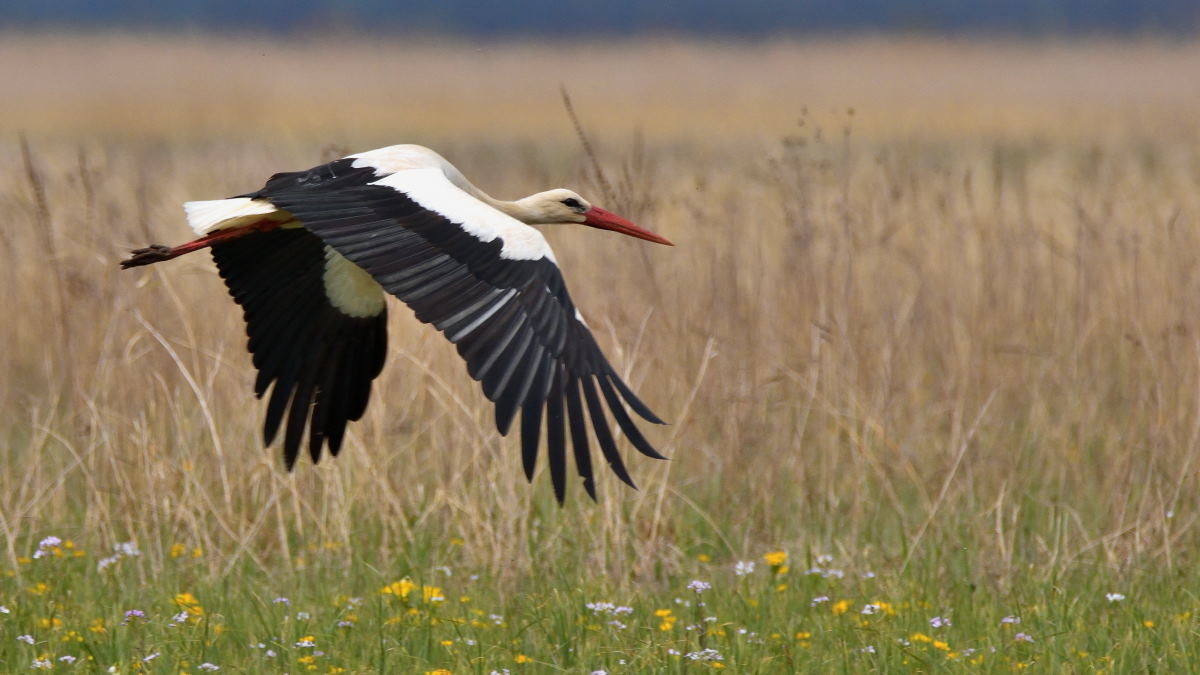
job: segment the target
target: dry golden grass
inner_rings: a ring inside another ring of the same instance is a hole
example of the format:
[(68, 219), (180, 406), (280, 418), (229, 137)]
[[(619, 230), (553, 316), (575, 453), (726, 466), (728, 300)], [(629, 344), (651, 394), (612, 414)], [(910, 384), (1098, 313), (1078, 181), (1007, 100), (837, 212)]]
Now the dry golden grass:
[[(0, 254), (1, 378), (0, 543), (12, 565), (46, 531), (98, 543), (196, 541), (217, 576), (250, 559), (265, 570), (296, 564), (311, 543), (369, 544), (374, 560), (401, 559), (419, 543), (462, 536), (468, 563), (509, 581), (539, 569), (538, 558), (630, 579), (651, 579), (700, 549), (739, 555), (777, 547), (831, 550), (895, 567), (964, 553), (972, 580), (1000, 584), (1028, 566), (1049, 577), (1080, 565), (1169, 566), (1196, 559), (1200, 425), (1200, 98), (1200, 46), (1193, 44), (989, 44), (871, 40), (761, 44), (476, 45), (332, 40), (287, 44), (261, 38), (6, 35), (0, 42)], [(587, 232), (548, 232), (575, 297), (617, 367), (672, 426), (651, 431), (671, 463), (632, 458), (636, 494), (605, 477), (598, 506), (574, 489), (564, 511), (552, 506), (544, 475), (531, 490), (521, 477), (516, 441), (495, 436), (490, 411), (449, 345), (398, 305), (393, 308), (391, 355), (369, 411), (338, 460), (284, 474), (276, 450), (262, 450), (241, 319), (205, 255), (123, 274), (116, 265), (127, 247), (186, 239), (179, 203), (251, 190), (273, 171), (303, 168), (341, 153), (399, 141), (434, 145), (488, 192), (509, 198), (556, 185), (576, 186), (599, 201), (557, 94), (567, 85), (620, 193), (609, 206), (677, 242), (672, 250)], [(23, 162), (17, 132), (29, 137), (29, 162)], [(164, 552), (147, 550), (148, 574)]]

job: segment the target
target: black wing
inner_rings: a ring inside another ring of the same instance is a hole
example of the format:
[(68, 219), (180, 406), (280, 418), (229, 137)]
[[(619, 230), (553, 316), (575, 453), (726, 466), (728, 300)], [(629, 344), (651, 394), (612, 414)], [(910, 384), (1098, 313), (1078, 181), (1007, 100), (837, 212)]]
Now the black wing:
[(550, 259), (514, 260), (501, 257), (502, 239), (484, 242), (439, 213), (424, 208), (404, 193), (388, 186), (371, 184), (379, 176), (365, 176), (346, 159), (306, 172), (275, 175), (263, 190), (245, 196), (267, 200), (290, 213), (310, 232), (371, 275), (382, 287), (408, 304), (421, 321), (432, 324), (457, 346), (472, 378), (481, 382), (485, 396), (495, 403), (495, 422), (500, 433), (506, 435), (517, 412), (521, 411), (523, 467), (530, 479), (536, 464), (543, 415), (545, 420), (550, 470), (557, 500), (564, 500), (566, 482), (566, 437), (569, 430), (576, 468), (590, 497), (596, 498), (587, 431), (589, 417), (603, 457), (621, 480), (634, 487), (607, 424), (606, 407), (635, 448), (645, 455), (662, 459), (624, 410), (621, 399), (650, 423), (664, 423), (632, 392), (606, 360), (589, 330), (577, 317), (559, 269)]
[(303, 228), (294, 228), (255, 233), (212, 246), (212, 255), (233, 298), (243, 307), (254, 365), (259, 369), (254, 391), (260, 398), (274, 382), (264, 425), (264, 441), (270, 446), (287, 412), (284, 442), (284, 458), (289, 471), (297, 460), (307, 420), (310, 454), (314, 462), (319, 460), (322, 445), (327, 442), (332, 455), (338, 455), (347, 422), (361, 418), (367, 405), (372, 381), (380, 373), (386, 356), (387, 326), (385, 307), (374, 316), (350, 317), (332, 305), (325, 289), (326, 243)]

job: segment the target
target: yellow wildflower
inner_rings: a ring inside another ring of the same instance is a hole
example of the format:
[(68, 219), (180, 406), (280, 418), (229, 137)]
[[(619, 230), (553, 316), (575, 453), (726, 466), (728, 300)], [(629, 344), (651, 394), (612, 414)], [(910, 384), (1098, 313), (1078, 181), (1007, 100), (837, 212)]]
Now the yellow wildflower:
[(800, 631), (795, 634), (795, 640), (809, 640), (812, 636), (811, 632), (807, 631)]
[(462, 604), (466, 604), (471, 602), (471, 600), (470, 596), (465, 595), (461, 595), (459, 598), (459, 602)]
[(464, 539), (457, 537), (450, 537), (449, 543), (451, 546), (460, 547), (464, 545), (465, 543)]
[(104, 619), (99, 617), (93, 619), (89, 627), (89, 631), (93, 633), (102, 634), (107, 632), (105, 625)]
[(787, 559), (787, 553), (783, 551), (768, 552), (764, 557), (764, 558), (768, 565), (772, 567), (778, 567), (783, 565)]
[(184, 554), (186, 547), (180, 543), (176, 543), (171, 546), (169, 553), (172, 558), (177, 558)]
[(523, 654), (518, 654), (514, 659), (515, 663), (522, 664), (533, 661), (531, 658)]
[(726, 667), (723, 663), (719, 662), (712, 662), (710, 666), (714, 669), (723, 669)]
[(28, 589), (31, 594), (40, 595), (46, 594), (50, 589), (49, 585), (44, 582), (38, 582), (33, 586)]
[(387, 594), (394, 595), (401, 598), (406, 598), (415, 587), (412, 581), (407, 578), (393, 582), (381, 589), (381, 594)]
[(425, 675), (452, 675), (451, 671), (444, 669), (438, 669), (430, 671), (425, 671)]
[(313, 654), (307, 654), (298, 658), (298, 662), (307, 665), (315, 663), (316, 658)]
[(936, 640), (932, 642), (933, 647), (939, 650), (946, 651), (951, 650), (947, 642)]
[(189, 592), (177, 593), (174, 599), (176, 604), (182, 609), (186, 610), (190, 614), (196, 617), (204, 615), (204, 609), (194, 595)]
[(445, 647), (449, 647), (453, 645), (454, 644), (453, 640), (446, 639), (441, 641), (440, 644)]
[(327, 671), (327, 675), (341, 675), (347, 671), (344, 667), (330, 666)]
[(787, 590), (788, 586), (785, 582), (776, 586), (776, 590), (779, 592), (783, 592), (783, 591)]
[(433, 586), (423, 586), (422, 591), (422, 598), (424, 603), (438, 603), (445, 602), (445, 598), (441, 588)]
[(1145, 620), (1144, 622), (1143, 620), (1143, 625), (1148, 628), (1153, 628), (1155, 624), (1154, 625), (1154, 621), (1150, 620)]
[(840, 615), (846, 612), (850, 606), (850, 601), (846, 599), (842, 599), (832, 605), (831, 610), (834, 615)]
[(711, 556), (704, 553), (702, 553), (697, 556), (697, 560), (703, 563), (707, 563), (711, 561)]
[(192, 558), (199, 558), (203, 556), (203, 551), (201, 547), (197, 546), (192, 548), (191, 552)]
[(910, 636), (910, 640), (914, 642), (918, 642), (929, 643), (933, 641), (931, 637), (922, 633), (915, 633)]
[(59, 628), (63, 625), (62, 620), (56, 617), (49, 618), (42, 618), (40, 621), (40, 626), (45, 629), (55, 629)]

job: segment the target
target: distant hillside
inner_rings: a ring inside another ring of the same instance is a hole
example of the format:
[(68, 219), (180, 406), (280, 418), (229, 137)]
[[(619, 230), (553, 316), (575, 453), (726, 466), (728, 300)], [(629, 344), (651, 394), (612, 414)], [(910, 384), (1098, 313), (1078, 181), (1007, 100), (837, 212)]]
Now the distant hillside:
[(512, 0), (508, 2), (383, 0), (259, 0), (250, 4), (239, 0), (121, 0), (99, 3), (89, 0), (0, 0), (0, 26), (149, 27), (204, 30), (234, 28), (287, 32), (333, 28), (387, 32), (432, 32), (485, 36), (561, 36), (657, 32), (741, 36), (877, 31), (903, 31), (929, 33), (1076, 34), (1195, 34), (1200, 27), (1200, 4), (1193, 0), (1010, 0), (999, 3), (988, 0), (867, 0), (851, 4), (836, 0), (607, 0)]

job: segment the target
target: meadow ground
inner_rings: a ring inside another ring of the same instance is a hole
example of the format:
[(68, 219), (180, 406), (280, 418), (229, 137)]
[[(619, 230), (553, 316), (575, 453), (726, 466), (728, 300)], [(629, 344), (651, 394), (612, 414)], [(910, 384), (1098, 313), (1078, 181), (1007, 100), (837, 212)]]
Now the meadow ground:
[[(750, 45), (676, 42), (531, 46), (372, 40), (39, 35), (0, 35), (0, 345), (0, 671), (372, 673), (1032, 671), (1181, 672), (1200, 661), (1200, 504), (1196, 460), (1200, 442), (1200, 46), (1192, 43), (1005, 43), (863, 39)], [(572, 485), (565, 508), (556, 507), (545, 475), (525, 485), (515, 440), (495, 436), (490, 411), (449, 344), (396, 305), (388, 365), (339, 459), (285, 473), (276, 449), (263, 450), (241, 318), (205, 255), (128, 273), (116, 267), (127, 248), (186, 239), (179, 203), (252, 190), (269, 174), (396, 141), (435, 146), (486, 191), (508, 198), (563, 184), (677, 242), (673, 250), (588, 231), (548, 232), (573, 293), (615, 365), (670, 425), (650, 432), (671, 462), (628, 457), (639, 492), (604, 477), (596, 505)], [(592, 175), (559, 99), (566, 84), (612, 184), (607, 190)]]

